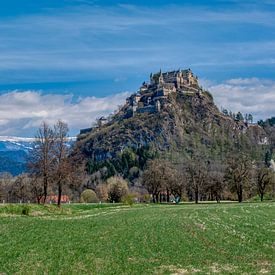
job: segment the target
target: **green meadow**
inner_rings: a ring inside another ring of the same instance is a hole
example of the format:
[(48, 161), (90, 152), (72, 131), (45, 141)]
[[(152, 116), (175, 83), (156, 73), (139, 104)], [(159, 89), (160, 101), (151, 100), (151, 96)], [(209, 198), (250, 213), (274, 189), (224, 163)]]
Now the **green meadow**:
[(112, 204), (92, 205), (84, 204), (76, 204), (66, 205), (59, 209), (54, 206), (36, 206), (10, 205), (0, 206), (0, 274), (215, 274), (274, 274), (275, 236), (274, 220), (275, 216), (275, 203), (241, 203), (161, 205), (149, 205), (143, 204), (131, 206)]

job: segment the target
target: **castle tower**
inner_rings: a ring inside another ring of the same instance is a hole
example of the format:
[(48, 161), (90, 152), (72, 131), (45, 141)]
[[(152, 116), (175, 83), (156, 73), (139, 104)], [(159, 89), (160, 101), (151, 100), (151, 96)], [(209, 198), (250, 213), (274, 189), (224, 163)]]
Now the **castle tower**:
[(179, 88), (183, 82), (183, 75), (181, 71), (179, 69), (179, 73), (178, 71), (176, 78), (176, 82), (177, 88)]
[(159, 84), (163, 84), (164, 82), (163, 74), (160, 72), (159, 83)]

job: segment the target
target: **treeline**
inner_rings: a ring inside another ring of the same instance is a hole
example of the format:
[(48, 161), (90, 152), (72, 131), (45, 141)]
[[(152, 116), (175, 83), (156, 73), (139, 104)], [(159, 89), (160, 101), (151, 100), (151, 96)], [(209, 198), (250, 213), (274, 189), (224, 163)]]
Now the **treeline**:
[[(225, 139), (223, 143), (219, 140), (223, 135), (216, 131), (212, 137), (210, 146), (205, 140), (194, 135), (187, 140), (183, 151), (173, 151), (172, 145), (170, 150), (163, 151), (148, 146), (144, 146), (131, 148), (127, 147), (116, 154), (116, 158), (109, 158), (101, 162), (83, 157), (77, 146), (68, 146), (68, 127), (66, 123), (59, 121), (52, 127), (43, 122), (35, 137), (35, 141), (28, 160), (28, 173), (13, 177), (6, 173), (0, 174), (0, 200), (7, 202), (29, 202), (45, 203), (49, 202), (49, 197), (55, 196), (57, 205), (61, 204), (63, 195), (72, 201), (97, 202), (101, 201), (116, 202), (129, 200), (160, 202), (183, 201), (193, 201), (197, 203), (201, 201), (214, 200), (218, 202), (222, 200), (236, 200), (240, 202), (258, 195), (262, 201), (267, 194), (271, 198), (274, 194), (274, 164), (272, 160), (274, 144), (271, 134), (271, 143), (251, 146), (245, 135), (240, 135), (238, 139), (232, 141)], [(271, 121), (262, 126), (274, 134), (274, 125)], [(210, 149), (206, 150), (206, 144)]]
[(243, 114), (239, 111), (240, 112), (235, 113), (227, 109), (223, 108), (221, 108), (221, 112), (225, 115), (230, 117), (236, 121), (242, 121), (246, 123), (251, 123), (252, 125), (253, 121), (253, 115), (249, 113), (250, 114)]
[(0, 199), (7, 202), (29, 202), (46, 203), (47, 199), (50, 194), (57, 194), (57, 203), (60, 207), (62, 194), (66, 191), (72, 190), (81, 183), (85, 174), (85, 165), (80, 153), (79, 155), (76, 150), (68, 145), (68, 125), (64, 122), (60, 120), (52, 127), (44, 121), (36, 134), (34, 143), (27, 160), (28, 172), (17, 177), (13, 177), (6, 173), (2, 174), (0, 178)]
[(251, 160), (246, 154), (240, 153), (241, 154), (234, 153), (228, 159), (226, 163), (217, 162), (209, 159), (197, 156), (193, 156), (190, 160), (183, 163), (175, 164), (166, 159), (158, 159), (150, 160), (144, 172), (142, 182), (144, 186), (152, 196), (154, 202), (170, 201), (171, 194), (177, 202), (182, 201), (193, 201), (197, 203), (200, 201), (206, 201), (237, 200), (241, 202), (245, 199), (249, 199), (258, 194), (262, 202), (266, 193), (273, 197), (274, 193), (274, 163), (269, 161), (267, 163), (263, 162), (257, 163)]

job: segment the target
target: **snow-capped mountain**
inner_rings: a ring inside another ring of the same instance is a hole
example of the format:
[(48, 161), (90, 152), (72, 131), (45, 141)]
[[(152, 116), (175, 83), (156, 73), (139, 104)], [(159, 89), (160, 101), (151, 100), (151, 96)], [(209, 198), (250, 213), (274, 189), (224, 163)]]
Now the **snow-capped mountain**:
[(7, 151), (15, 151), (22, 150), (26, 152), (26, 153), (30, 150), (32, 149), (33, 141), (34, 143), (34, 138), (28, 138), (16, 137), (0, 136), (0, 152)]
[[(26, 171), (26, 163), (27, 157), (30, 151), (33, 147), (33, 144), (35, 140), (34, 138), (24, 137), (4, 136), (0, 136), (0, 172), (8, 172), (14, 175), (17, 175), (21, 173)], [(68, 146), (71, 146), (76, 139), (75, 137), (69, 137), (68, 140)]]

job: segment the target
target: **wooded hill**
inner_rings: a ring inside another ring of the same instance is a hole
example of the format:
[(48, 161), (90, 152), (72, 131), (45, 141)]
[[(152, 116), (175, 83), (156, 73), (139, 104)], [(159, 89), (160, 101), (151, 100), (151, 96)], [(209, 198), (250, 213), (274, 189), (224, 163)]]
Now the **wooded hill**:
[(251, 124), (220, 112), (214, 103), (212, 95), (201, 88), (194, 92), (178, 89), (161, 100), (161, 107), (160, 111), (137, 113), (129, 117), (129, 107), (127, 103), (113, 116), (104, 125), (100, 125), (80, 134), (77, 142), (88, 161), (88, 170), (91, 174), (101, 171), (100, 177), (105, 179), (115, 174), (119, 174), (133, 182), (144, 168), (147, 160), (156, 157), (163, 157), (168, 158), (174, 163), (188, 162), (194, 155), (203, 158), (220, 162), (224, 162), (231, 153), (238, 152), (244, 152), (250, 155), (252, 159), (257, 160), (263, 159), (266, 152), (270, 151), (271, 143), (268, 131), (258, 124)]

